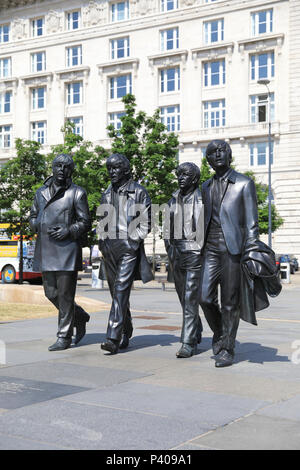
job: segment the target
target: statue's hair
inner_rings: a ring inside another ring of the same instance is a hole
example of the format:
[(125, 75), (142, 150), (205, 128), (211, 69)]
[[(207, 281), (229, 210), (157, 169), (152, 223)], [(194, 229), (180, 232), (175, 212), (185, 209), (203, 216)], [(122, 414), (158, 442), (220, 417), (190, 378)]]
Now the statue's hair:
[(52, 163), (52, 167), (57, 162), (62, 162), (62, 161), (71, 168), (72, 172), (73, 171), (75, 166), (72, 156), (69, 154), (61, 153), (55, 157)]
[(212, 153), (215, 151), (217, 147), (221, 146), (225, 147), (225, 148), (228, 153), (230, 158), (230, 163), (232, 160), (232, 150), (230, 146), (226, 141), (218, 139), (215, 139), (209, 143), (206, 149), (206, 158)]
[(191, 170), (192, 170), (194, 177), (198, 178), (197, 179), (197, 184), (199, 183), (200, 177), (200, 171), (199, 167), (195, 164), (191, 162), (184, 162), (177, 167), (176, 172), (177, 174), (178, 172), (178, 171), (185, 168)]
[(125, 155), (118, 153), (114, 153), (109, 156), (106, 161), (106, 166), (113, 161), (117, 161), (115, 160), (122, 162), (122, 163), (124, 170), (126, 170), (130, 171), (130, 164), (129, 160), (125, 157)]

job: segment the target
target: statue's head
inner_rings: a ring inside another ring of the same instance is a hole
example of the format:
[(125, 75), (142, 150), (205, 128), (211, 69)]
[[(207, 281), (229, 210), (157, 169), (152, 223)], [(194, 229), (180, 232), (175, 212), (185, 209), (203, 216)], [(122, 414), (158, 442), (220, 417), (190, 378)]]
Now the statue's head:
[(209, 164), (212, 168), (216, 171), (221, 168), (229, 168), (232, 161), (232, 152), (231, 148), (229, 144), (223, 140), (215, 140), (211, 141), (208, 145), (206, 149), (206, 157)]
[(200, 171), (199, 167), (195, 164), (190, 162), (184, 162), (177, 167), (176, 172), (178, 182), (180, 189), (183, 193), (187, 192), (191, 189), (195, 189), (198, 186), (200, 178)]
[(73, 159), (71, 155), (62, 153), (62, 154), (57, 155), (54, 159), (52, 163), (53, 177), (56, 184), (62, 185), (66, 183), (69, 178), (71, 178), (75, 165)]
[(130, 164), (129, 160), (122, 154), (117, 153), (110, 155), (106, 162), (107, 169), (111, 180), (112, 184), (119, 185), (125, 183), (131, 176)]

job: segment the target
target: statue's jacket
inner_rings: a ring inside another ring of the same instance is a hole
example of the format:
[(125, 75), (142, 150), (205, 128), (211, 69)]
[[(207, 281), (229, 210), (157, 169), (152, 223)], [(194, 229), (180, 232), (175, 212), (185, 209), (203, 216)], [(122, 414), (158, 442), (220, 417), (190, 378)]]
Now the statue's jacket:
[(170, 264), (168, 272), (168, 282), (174, 282), (173, 269), (174, 259), (176, 255), (176, 241), (184, 237), (184, 228), (189, 225), (189, 231), (192, 236), (190, 240), (185, 239), (185, 249), (191, 252), (191, 258), (193, 253), (200, 252), (203, 244), (204, 232), (204, 210), (202, 202), (201, 190), (197, 187), (188, 197), (188, 203), (186, 203), (183, 211), (180, 211), (180, 204), (179, 199), (180, 193), (179, 189), (174, 192), (168, 203), (169, 211), (164, 214), (163, 235), (166, 250), (169, 258)]
[[(226, 188), (223, 194), (220, 209), (220, 219), (226, 245), (230, 254), (234, 255), (238, 255), (242, 253), (242, 248), (247, 241), (251, 239), (257, 239), (259, 235), (258, 226), (258, 221), (257, 202), (255, 184), (252, 179), (232, 169), (227, 179)], [(205, 239), (206, 240), (212, 213), (212, 197), (213, 177), (202, 183), (202, 199), (204, 206), (205, 219), (204, 223)]]
[[(125, 205), (122, 210), (124, 211), (125, 217), (126, 230), (128, 230), (128, 243), (136, 250), (138, 250), (138, 262), (135, 274), (135, 280), (141, 280), (145, 283), (153, 280), (153, 274), (149, 263), (145, 255), (144, 240), (151, 230), (151, 200), (149, 194), (143, 186), (130, 179), (125, 192)], [(103, 214), (102, 208), (112, 206), (113, 198), (112, 193), (113, 189), (111, 184), (102, 195), (100, 205), (98, 208), (97, 213), (99, 220), (97, 231), (99, 239), (99, 247), (102, 253), (105, 253), (105, 257), (109, 256), (110, 246), (108, 232), (111, 219)], [(106, 279), (102, 269), (99, 273), (100, 279)], [(130, 226), (135, 227), (130, 232)]]
[[(220, 221), (226, 245), (230, 255), (240, 255), (241, 270), (240, 289), (240, 318), (255, 325), (257, 324), (255, 313), (269, 306), (268, 295), (272, 297), (277, 296), (281, 290), (281, 286), (276, 265), (274, 252), (259, 239), (258, 219), (257, 202), (255, 184), (251, 178), (232, 170), (228, 177), (225, 191), (224, 191), (220, 207)], [(202, 184), (202, 198), (205, 210), (204, 235), (206, 241), (208, 233), (212, 210), (212, 186), (213, 177)]]
[[(45, 182), (43, 186), (36, 191), (34, 201), (31, 210), (29, 220), (32, 230), (37, 233), (37, 240), (35, 250), (33, 269), (38, 272), (51, 271), (75, 271), (82, 270), (82, 246), (84, 246), (83, 240), (91, 227), (91, 220), (88, 205), (86, 190), (74, 184), (70, 178), (65, 187), (60, 188), (52, 197), (50, 193), (50, 187), (53, 177), (49, 177)], [(69, 236), (64, 240), (56, 240), (48, 235), (48, 228), (60, 225), (66, 226), (69, 230)]]

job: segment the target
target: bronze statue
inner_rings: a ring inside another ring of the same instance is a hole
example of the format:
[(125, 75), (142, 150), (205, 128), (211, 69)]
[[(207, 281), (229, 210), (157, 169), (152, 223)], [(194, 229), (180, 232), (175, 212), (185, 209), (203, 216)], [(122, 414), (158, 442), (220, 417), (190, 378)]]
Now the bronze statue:
[(112, 154), (107, 160), (106, 165), (111, 180), (111, 184), (102, 196), (100, 205), (98, 209), (99, 221), (98, 229), (99, 237), (99, 248), (102, 253), (108, 283), (112, 299), (112, 303), (108, 323), (106, 341), (100, 345), (102, 349), (116, 355), (118, 350), (127, 348), (133, 331), (131, 315), (129, 305), (129, 300), (132, 284), (135, 279), (142, 279), (144, 283), (153, 279), (151, 268), (146, 258), (144, 248), (144, 240), (151, 229), (151, 200), (145, 188), (132, 180), (129, 161), (123, 154)]
[(43, 284), (46, 297), (53, 303), (58, 310), (58, 326), (57, 341), (49, 347), (49, 351), (63, 350), (69, 348), (72, 341), (73, 325), (76, 329), (75, 345), (81, 340), (86, 331), (86, 324), (89, 320), (89, 316), (80, 306), (75, 304), (74, 300), (76, 288), (78, 271), (82, 269), (82, 248), (85, 236), (91, 227), (90, 215), (85, 190), (73, 183), (71, 177), (74, 167), (73, 158), (67, 154), (60, 154), (52, 162), (53, 175), (47, 179), (42, 187), (37, 190), (30, 214), (30, 226), (37, 234), (37, 240), (34, 257), (33, 269), (42, 273)]
[(197, 351), (197, 343), (201, 343), (202, 323), (199, 314), (199, 300), (198, 296), (201, 264), (201, 249), (203, 241), (203, 210), (201, 194), (199, 187), (200, 170), (195, 164), (187, 162), (180, 165), (176, 170), (179, 188), (173, 195), (168, 204), (170, 208), (169, 220), (165, 220), (165, 245), (170, 264), (168, 280), (171, 280), (171, 272), (174, 279), (176, 291), (182, 307), (183, 317), (181, 340), (182, 346), (176, 354), (177, 358), (187, 358), (193, 356)]
[[(240, 291), (242, 271), (241, 266), (241, 260), (246, 248), (257, 242), (259, 236), (256, 191), (254, 181), (250, 178), (238, 172), (231, 168), (232, 154), (229, 144), (221, 140), (213, 140), (206, 149), (206, 158), (216, 174), (202, 185), (202, 199), (205, 211), (203, 259), (200, 282), (200, 303), (208, 323), (213, 332), (213, 349), (216, 367), (230, 366), (234, 359), (235, 340), (238, 328), (240, 315)], [(218, 302), (218, 286), (220, 286), (220, 308)]]

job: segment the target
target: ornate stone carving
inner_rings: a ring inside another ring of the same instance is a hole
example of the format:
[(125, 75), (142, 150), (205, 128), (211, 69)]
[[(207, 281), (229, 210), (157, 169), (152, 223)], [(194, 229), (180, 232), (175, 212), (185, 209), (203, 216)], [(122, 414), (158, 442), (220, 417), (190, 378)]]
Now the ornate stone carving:
[(191, 6), (195, 4), (196, 3), (198, 3), (197, 0), (181, 0), (181, 2), (180, 2), (182, 7), (187, 6)]
[(46, 21), (47, 33), (54, 33), (58, 32), (62, 30), (62, 24), (61, 17), (59, 13), (53, 10), (50, 10), (46, 18)]
[(105, 0), (101, 0), (100, 3), (93, 0), (89, 2), (88, 6), (84, 9), (83, 14), (83, 24), (87, 27), (105, 23), (107, 18), (106, 12), (107, 10), (107, 3)]
[(132, 0), (130, 7), (131, 7), (131, 12), (133, 17), (142, 16), (153, 13), (155, 10), (155, 1), (153, 0)]
[(18, 40), (26, 38), (27, 36), (25, 21), (22, 19), (17, 18), (12, 21), (12, 39), (14, 40)]

